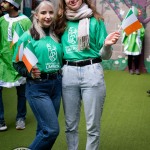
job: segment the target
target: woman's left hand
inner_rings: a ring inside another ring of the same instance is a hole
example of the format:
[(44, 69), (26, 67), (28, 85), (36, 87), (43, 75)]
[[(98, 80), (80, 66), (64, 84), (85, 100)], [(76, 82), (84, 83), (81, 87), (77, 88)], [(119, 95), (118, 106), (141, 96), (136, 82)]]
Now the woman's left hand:
[(109, 46), (115, 44), (116, 44), (116, 43), (118, 40), (120, 36), (120, 33), (116, 31), (117, 32), (113, 32), (109, 34), (106, 38), (104, 44), (106, 45), (104, 46)]

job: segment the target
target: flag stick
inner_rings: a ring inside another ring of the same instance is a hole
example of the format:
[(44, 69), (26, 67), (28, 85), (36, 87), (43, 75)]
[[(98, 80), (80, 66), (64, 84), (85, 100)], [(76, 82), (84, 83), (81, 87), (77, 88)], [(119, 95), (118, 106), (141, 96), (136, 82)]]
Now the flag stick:
[(121, 30), (121, 24), (118, 30), (119, 33)]

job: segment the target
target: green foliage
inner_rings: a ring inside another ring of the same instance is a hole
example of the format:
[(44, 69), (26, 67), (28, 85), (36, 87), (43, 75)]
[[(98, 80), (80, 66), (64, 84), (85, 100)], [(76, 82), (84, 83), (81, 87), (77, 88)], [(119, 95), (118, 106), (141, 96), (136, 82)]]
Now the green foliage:
[(125, 69), (127, 66), (127, 60), (126, 59), (121, 57), (122, 58), (119, 58), (115, 60), (112, 59), (108, 60), (104, 60), (102, 61), (102, 65), (104, 70), (125, 70)]
[(148, 73), (150, 73), (150, 61), (144, 60), (145, 67)]

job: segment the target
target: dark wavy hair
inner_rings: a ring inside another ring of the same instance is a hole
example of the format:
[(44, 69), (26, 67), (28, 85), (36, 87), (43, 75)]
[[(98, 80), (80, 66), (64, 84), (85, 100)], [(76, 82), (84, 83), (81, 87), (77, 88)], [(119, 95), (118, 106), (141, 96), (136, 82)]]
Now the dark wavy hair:
[(56, 22), (55, 31), (58, 36), (59, 36), (60, 38), (63, 33), (66, 27), (66, 23), (67, 19), (66, 21), (65, 10), (65, 6), (62, 2), (64, 1), (60, 0), (58, 6), (57, 14), (56, 15)]

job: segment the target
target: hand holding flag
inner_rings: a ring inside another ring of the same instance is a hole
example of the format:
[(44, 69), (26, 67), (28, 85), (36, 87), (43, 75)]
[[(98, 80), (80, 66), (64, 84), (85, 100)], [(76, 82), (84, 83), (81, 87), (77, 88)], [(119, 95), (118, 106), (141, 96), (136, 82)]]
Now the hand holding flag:
[(113, 32), (109, 34), (108, 35), (105, 40), (104, 45), (106, 46), (110, 46), (116, 43), (118, 40), (120, 36), (120, 33), (116, 31), (114, 32)]
[(31, 75), (33, 79), (37, 78), (41, 78), (40, 75), (41, 75), (41, 71), (36, 67), (38, 66), (35, 66), (32, 68)]

